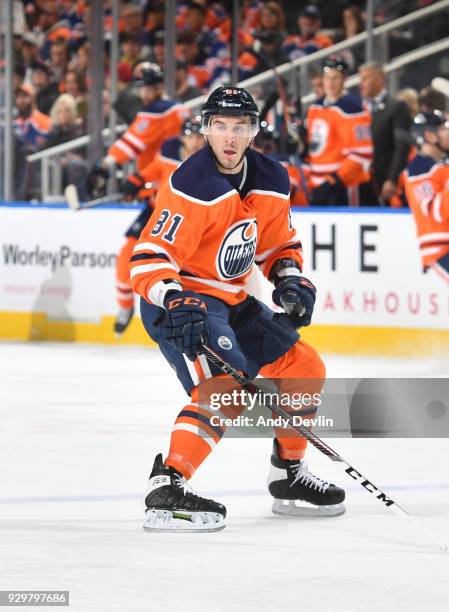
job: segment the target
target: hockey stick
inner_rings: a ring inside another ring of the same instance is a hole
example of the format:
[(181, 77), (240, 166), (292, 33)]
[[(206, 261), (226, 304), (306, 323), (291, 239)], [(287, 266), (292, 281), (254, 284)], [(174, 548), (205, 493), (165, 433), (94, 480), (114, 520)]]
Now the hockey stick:
[(117, 192), (83, 203), (80, 202), (78, 192), (76, 186), (71, 184), (65, 188), (64, 193), (65, 198), (68, 205), (71, 210), (76, 211), (94, 207), (117, 200), (122, 198), (122, 194)]
[[(269, 410), (286, 420), (291, 428), (308, 440), (313, 446), (333, 461), (343, 464), (341, 468), (365, 490), (373, 495), (384, 505), (403, 518), (410, 522), (421, 534), (427, 538), (442, 552), (448, 552), (448, 545), (441, 543), (435, 534), (409, 513), (364, 476), (340, 455), (315, 434), (304, 426), (294, 424), (291, 414), (278, 405), (264, 400), (263, 405)], [(215, 351), (206, 345), (202, 344), (202, 353), (224, 373), (229, 375), (251, 394), (257, 394), (261, 391), (255, 384), (236, 370), (219, 356)]]

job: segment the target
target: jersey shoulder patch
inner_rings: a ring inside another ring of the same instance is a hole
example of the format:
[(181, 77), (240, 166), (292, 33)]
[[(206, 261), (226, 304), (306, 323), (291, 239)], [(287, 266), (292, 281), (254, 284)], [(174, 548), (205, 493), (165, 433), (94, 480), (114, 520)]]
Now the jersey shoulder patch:
[(160, 155), (166, 158), (168, 158), (176, 162), (181, 160), (180, 155), (180, 151), (182, 144), (181, 140), (177, 137), (173, 137), (166, 140), (162, 143), (160, 151)]
[(215, 165), (208, 147), (205, 147), (191, 156), (181, 164), (171, 176), (171, 188), (181, 196), (183, 196), (194, 201), (199, 199), (200, 203), (211, 204), (213, 201), (234, 190), (226, 178), (220, 175)]
[(248, 191), (254, 190), (258, 190), (278, 193), (284, 196), (288, 197), (290, 190), (290, 184), (287, 170), (277, 161), (261, 153), (251, 149), (247, 151), (248, 169), (248, 173), (247, 182), (244, 189)]

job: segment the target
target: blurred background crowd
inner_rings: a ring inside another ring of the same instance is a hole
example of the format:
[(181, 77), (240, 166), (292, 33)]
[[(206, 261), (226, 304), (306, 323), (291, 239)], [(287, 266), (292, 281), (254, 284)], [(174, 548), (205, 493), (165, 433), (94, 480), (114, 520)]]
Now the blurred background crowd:
[[(15, 177), (15, 199), (32, 199), (41, 197), (40, 173), (36, 168), (30, 170), (25, 161), (29, 154), (64, 143), (87, 133), (91, 79), (90, 30), (91, 8), (88, 0), (15, 0), (14, 5), (14, 120), (16, 172)], [(309, 2), (302, 0), (242, 0), (237, 40), (238, 82), (290, 61), (314, 53), (355, 36), (366, 29), (366, 2), (341, 0)], [(111, 104), (116, 110), (120, 121), (129, 125), (143, 105), (135, 82), (140, 79), (144, 62), (153, 62), (163, 69), (165, 64), (164, 2), (160, 0), (121, 1), (119, 11), (119, 62), (112, 67), (110, 59), (111, 24), (111, 2), (105, 0), (103, 4), (104, 58), (103, 119), (106, 128)], [(231, 81), (232, 0), (196, 0), (191, 2), (179, 1), (176, 6), (175, 85), (174, 98), (182, 104)], [(400, 90), (393, 95), (404, 102), (400, 112), (411, 117), (402, 124), (406, 127), (418, 112), (428, 109), (445, 109), (445, 96), (429, 87), (429, 75), (413, 70), (407, 70), (401, 75)], [(449, 16), (447, 12), (416, 23), (388, 34), (388, 60), (443, 37), (448, 32)], [(431, 4), (431, 0), (376, 0), (373, 26), (377, 26)], [(64, 182), (82, 182), (87, 171), (85, 149), (79, 149), (64, 157), (66, 167)], [(286, 146), (290, 129), (283, 133), (271, 115), (265, 118), (274, 126), (264, 133), (270, 141), (270, 150), (279, 154), (291, 153), (291, 145)], [(347, 74), (356, 74), (365, 60), (365, 46), (359, 45), (341, 52)], [(299, 133), (307, 115), (307, 109), (291, 98), (308, 92), (293, 92), (286, 86), (292, 120)], [(309, 88), (318, 97), (323, 95), (321, 60), (308, 68)], [(353, 92), (363, 98), (373, 98), (387, 87), (384, 79), (371, 91), (354, 88)], [(115, 69), (118, 81), (118, 94), (115, 100), (110, 100), (110, 78)], [(301, 158), (301, 147), (293, 152)], [(370, 204), (378, 201), (370, 194)]]

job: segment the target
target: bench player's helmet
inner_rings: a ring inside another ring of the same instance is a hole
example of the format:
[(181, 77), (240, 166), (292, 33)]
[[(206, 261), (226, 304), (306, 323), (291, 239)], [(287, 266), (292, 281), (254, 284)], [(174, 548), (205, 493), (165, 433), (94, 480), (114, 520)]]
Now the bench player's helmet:
[(157, 64), (148, 62), (144, 66), (142, 70), (142, 77), (136, 83), (136, 85), (141, 86), (152, 86), (161, 84), (164, 80), (164, 74), (161, 68)]
[(181, 128), (181, 135), (185, 135), (188, 136), (192, 134), (197, 134), (201, 133), (201, 123), (200, 118), (196, 117), (190, 117), (185, 120)]
[(332, 54), (325, 59), (322, 63), (322, 68), (324, 72), (329, 69), (333, 69), (337, 70), (343, 74), (347, 74), (349, 70), (347, 63), (342, 56), (336, 54)]
[(255, 137), (259, 129), (259, 113), (257, 105), (249, 92), (245, 88), (231, 87), (219, 87), (212, 92), (203, 107), (201, 114), (202, 133), (206, 133), (210, 120), (214, 115), (236, 117), (245, 116), (249, 117), (251, 124), (251, 136)]
[(434, 142), (430, 142), (425, 133), (432, 133), (436, 134), (441, 128), (449, 129), (449, 121), (444, 113), (439, 110), (434, 110), (429, 112), (423, 112), (419, 113), (414, 117), (411, 132), (414, 143), (419, 147), (423, 145), (424, 143), (433, 144), (444, 150), (440, 145), (438, 139)]

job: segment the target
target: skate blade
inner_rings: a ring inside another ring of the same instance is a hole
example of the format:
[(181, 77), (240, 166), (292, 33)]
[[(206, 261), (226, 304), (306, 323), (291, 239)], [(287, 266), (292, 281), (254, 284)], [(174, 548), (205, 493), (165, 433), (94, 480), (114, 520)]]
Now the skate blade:
[(143, 527), (144, 531), (153, 532), (178, 531), (179, 532), (214, 532), (219, 531), (225, 528), (225, 522), (223, 517), (220, 513), (206, 512), (174, 512), (166, 510), (147, 510), (145, 516), (146, 518)]
[(292, 517), (315, 518), (334, 517), (339, 516), (345, 513), (346, 509), (343, 503), (332, 505), (325, 505), (319, 506), (300, 501), (301, 506), (296, 505), (295, 500), (286, 500), (274, 499), (272, 509), (273, 514), (280, 516)]

